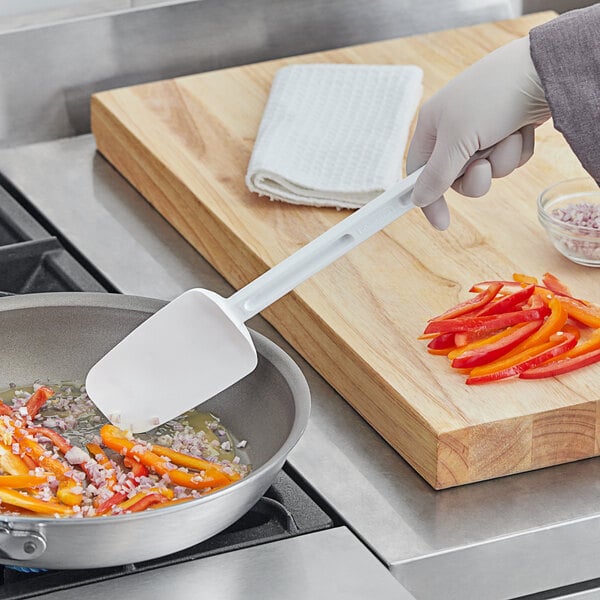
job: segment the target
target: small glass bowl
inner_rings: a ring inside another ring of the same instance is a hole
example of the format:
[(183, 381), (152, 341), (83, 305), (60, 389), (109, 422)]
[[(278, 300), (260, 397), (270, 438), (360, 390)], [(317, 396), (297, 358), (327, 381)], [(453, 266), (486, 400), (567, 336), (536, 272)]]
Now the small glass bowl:
[[(555, 184), (543, 191), (538, 198), (538, 218), (556, 249), (571, 261), (584, 266), (600, 267), (600, 188), (593, 179), (583, 177), (563, 181)], [(592, 215), (598, 215), (596, 219), (592, 220)]]

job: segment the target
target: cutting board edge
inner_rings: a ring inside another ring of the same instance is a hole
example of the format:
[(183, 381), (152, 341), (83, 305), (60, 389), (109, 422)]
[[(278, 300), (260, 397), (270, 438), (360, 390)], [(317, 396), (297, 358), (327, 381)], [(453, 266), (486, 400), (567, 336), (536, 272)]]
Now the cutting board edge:
[(433, 488), (442, 489), (581, 460), (600, 455), (600, 399), (586, 402), (532, 414), (527, 417), (521, 417), (470, 426), (465, 428), (440, 434), (438, 441), (438, 468)]

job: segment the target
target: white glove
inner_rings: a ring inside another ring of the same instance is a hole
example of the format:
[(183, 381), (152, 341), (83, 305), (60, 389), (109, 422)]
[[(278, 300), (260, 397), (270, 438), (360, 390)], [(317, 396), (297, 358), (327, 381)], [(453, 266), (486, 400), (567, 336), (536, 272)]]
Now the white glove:
[[(491, 177), (504, 177), (526, 162), (533, 155), (534, 141), (534, 127), (542, 123), (551, 116), (540, 81), (530, 56), (528, 36), (514, 41), (494, 51), (461, 73), (425, 103), (420, 111), (415, 132), (410, 145), (406, 165), (408, 174), (427, 163), (415, 186), (412, 198), (415, 205), (422, 207), (430, 223), (440, 230), (449, 226), (449, 213), (443, 194), (451, 187), (465, 196), (478, 197), (487, 193), (491, 185)], [(473, 161), (460, 176), (468, 161), (478, 150), (491, 150), (487, 158)]]

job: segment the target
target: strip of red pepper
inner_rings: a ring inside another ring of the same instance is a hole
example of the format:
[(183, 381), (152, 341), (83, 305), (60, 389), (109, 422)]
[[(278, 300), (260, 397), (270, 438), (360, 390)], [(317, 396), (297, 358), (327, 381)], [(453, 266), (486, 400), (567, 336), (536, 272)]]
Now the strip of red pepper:
[(441, 334), (434, 338), (426, 345), (429, 350), (442, 350), (451, 349), (455, 347), (455, 332), (450, 332)]
[(549, 348), (544, 345), (545, 349), (510, 367), (479, 376), (471, 376), (466, 380), (466, 384), (473, 385), (492, 382), (518, 375), (523, 372), (534, 367), (538, 366), (554, 357), (566, 352), (576, 345), (577, 339), (572, 334), (564, 333), (560, 337), (565, 339)]
[(519, 323), (542, 319), (550, 313), (548, 307), (544, 306), (539, 308), (526, 310), (520, 310), (496, 315), (465, 317), (429, 322), (425, 329), (424, 334), (455, 332), (466, 331), (492, 331), (501, 329)]
[(543, 320), (537, 320), (526, 324), (510, 334), (494, 342), (471, 350), (467, 350), (454, 358), (451, 364), (453, 368), (471, 368), (491, 362), (499, 358), (514, 348), (522, 341), (527, 338), (542, 326)]
[(478, 311), (477, 316), (493, 315), (508, 312), (515, 309), (520, 303), (525, 302), (531, 297), (535, 289), (535, 285), (529, 285), (505, 296), (499, 300), (488, 304), (479, 311)]
[(552, 377), (564, 374), (595, 363), (600, 361), (600, 349), (595, 350), (572, 358), (569, 357), (544, 364), (540, 366), (528, 369), (519, 374), (519, 377), (525, 379), (536, 379)]
[(543, 275), (542, 281), (545, 287), (551, 291), (556, 294), (572, 297), (572, 294), (568, 287), (562, 282), (554, 275), (548, 272)]
[(430, 321), (444, 320), (458, 317), (475, 311), (486, 305), (494, 299), (502, 287), (503, 287), (501, 283), (492, 283), (483, 291), (468, 300), (461, 302), (434, 318), (430, 319)]
[(37, 414), (47, 401), (50, 398), (54, 395), (54, 390), (46, 386), (41, 386), (32, 394), (25, 405), (29, 416), (32, 420)]

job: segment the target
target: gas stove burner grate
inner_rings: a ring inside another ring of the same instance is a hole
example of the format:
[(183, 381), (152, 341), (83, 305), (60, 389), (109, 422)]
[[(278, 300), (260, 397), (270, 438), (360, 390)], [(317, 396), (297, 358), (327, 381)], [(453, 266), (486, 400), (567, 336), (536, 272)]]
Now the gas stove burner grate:
[(16, 200), (0, 187), (0, 296), (41, 292), (83, 291), (102, 292), (107, 290), (79, 264), (57, 239), (37, 223), (30, 214), (21, 207)]

